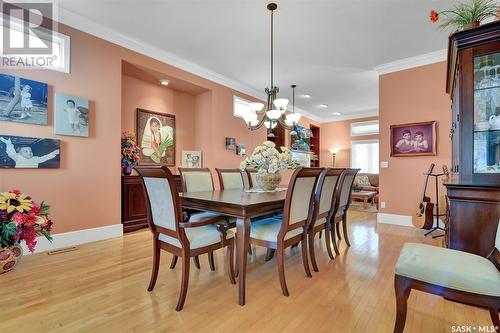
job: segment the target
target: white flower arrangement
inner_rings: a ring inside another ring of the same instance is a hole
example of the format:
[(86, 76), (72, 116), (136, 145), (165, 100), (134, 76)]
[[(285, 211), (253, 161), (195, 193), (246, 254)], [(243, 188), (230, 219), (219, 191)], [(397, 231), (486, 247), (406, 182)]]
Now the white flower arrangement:
[(299, 166), (299, 162), (295, 159), (293, 159), (290, 149), (281, 146), (281, 153), (275, 148), (275, 144), (270, 141), (266, 141), (260, 146), (256, 147), (250, 157), (247, 158), (240, 163), (240, 169), (243, 170), (248, 167), (253, 167), (260, 175), (281, 173), (282, 172), (289, 168), (296, 168)]

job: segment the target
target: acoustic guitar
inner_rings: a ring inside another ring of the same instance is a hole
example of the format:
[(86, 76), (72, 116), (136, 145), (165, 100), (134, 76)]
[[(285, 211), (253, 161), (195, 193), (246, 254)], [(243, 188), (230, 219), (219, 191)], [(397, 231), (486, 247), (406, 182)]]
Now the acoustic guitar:
[(423, 187), (420, 201), (416, 210), (415, 216), (412, 220), (414, 226), (420, 229), (428, 229), (432, 228), (433, 223), (433, 219), (434, 203), (432, 203), (430, 198), (426, 196), (426, 193), (428, 182), (429, 177), (433, 170), (435, 165), (434, 163), (431, 163), (428, 170), (425, 174), (425, 179)]
[[(439, 199), (439, 212), (437, 212), (441, 215), (448, 215), (449, 211), (447, 195), (441, 195)], [(450, 174), (447, 166), (445, 165), (442, 166), (442, 167), (444, 178), (445, 181), (449, 180)]]

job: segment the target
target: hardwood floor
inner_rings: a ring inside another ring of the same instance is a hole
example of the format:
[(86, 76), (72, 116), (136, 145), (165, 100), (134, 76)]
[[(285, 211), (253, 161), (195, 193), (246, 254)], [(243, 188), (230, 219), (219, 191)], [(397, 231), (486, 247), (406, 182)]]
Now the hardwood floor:
[[(116, 239), (81, 246), (75, 251), (55, 255), (39, 254), (25, 257), (14, 271), (0, 276), (0, 326), (2, 332), (252, 332), (392, 332), (395, 315), (395, 304), (393, 286), (394, 267), (403, 242), (421, 242), (438, 244), (442, 241), (424, 238), (422, 232), (409, 228), (390, 225), (376, 225), (376, 214), (353, 211), (348, 213), (351, 248), (347, 249), (343, 240), (340, 245), (341, 255), (330, 262), (322, 241), (316, 238), (317, 259), (320, 272), (314, 274), (312, 279), (306, 278), (302, 265), (299, 247), (286, 251), (285, 270), (291, 297), (284, 297), (281, 293), (275, 259), (265, 263), (265, 248), (257, 248), (249, 262), (247, 285), (247, 305), (242, 307), (237, 304), (237, 287), (229, 283), (222, 251), (216, 253), (217, 270), (211, 273), (206, 256), (202, 257), (202, 267), (199, 271), (192, 266), (189, 288), (184, 310), (179, 313), (175, 311), (180, 284), (180, 264), (173, 270), (169, 269), (170, 255), (162, 253), (161, 266), (156, 288), (150, 293), (146, 291), (149, 282), (152, 258), (152, 244), (150, 231), (141, 231)], [(492, 325), (487, 310), (450, 302), (436, 296), (413, 291), (409, 299), (408, 315), (405, 332), (451, 332), (451, 325)]]

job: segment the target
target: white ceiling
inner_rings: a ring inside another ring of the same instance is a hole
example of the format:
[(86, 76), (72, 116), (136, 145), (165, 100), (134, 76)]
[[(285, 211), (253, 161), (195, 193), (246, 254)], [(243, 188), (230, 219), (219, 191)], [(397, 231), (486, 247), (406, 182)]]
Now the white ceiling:
[[(321, 120), (334, 119), (333, 112), (341, 112), (344, 116), (353, 117), (378, 113), (378, 74), (373, 70), (375, 66), (414, 56), (445, 49), (447, 45), (447, 32), (430, 23), (428, 17), (429, 11), (434, 8), (442, 9), (451, 7), (454, 1), (408, 0), (280, 0), (275, 17), (275, 84), (280, 87), (280, 97), (291, 98), (291, 84), (296, 83), (296, 105)], [(269, 86), (269, 15), (266, 7), (267, 1), (228, 0), (224, 1), (206, 0), (179, 1), (149, 0), (59, 0), (61, 21), (82, 29), (70, 21), (68, 17), (80, 17), (91, 21), (104, 28), (170, 53), (259, 91)], [(307, 100), (298, 98), (299, 94), (308, 94), (312, 97)], [(328, 104), (328, 109), (318, 108), (317, 104)], [(65, 18), (64, 13), (76, 14)]]

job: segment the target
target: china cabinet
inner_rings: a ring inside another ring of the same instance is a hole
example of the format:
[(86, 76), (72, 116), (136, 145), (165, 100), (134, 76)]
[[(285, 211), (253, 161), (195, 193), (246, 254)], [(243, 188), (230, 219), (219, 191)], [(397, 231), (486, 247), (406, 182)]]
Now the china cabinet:
[(445, 182), (450, 203), (449, 220), (446, 236), (446, 243), (449, 247), (485, 256), (493, 247), (495, 234), (500, 214), (500, 20), (477, 27), (457, 32), (449, 36), (447, 84), (446, 89), (452, 100), (452, 126), (450, 135), (452, 140), (452, 160), (451, 169), (453, 176)]

